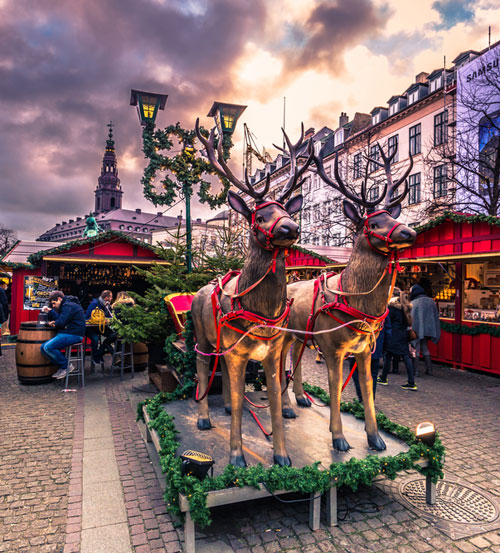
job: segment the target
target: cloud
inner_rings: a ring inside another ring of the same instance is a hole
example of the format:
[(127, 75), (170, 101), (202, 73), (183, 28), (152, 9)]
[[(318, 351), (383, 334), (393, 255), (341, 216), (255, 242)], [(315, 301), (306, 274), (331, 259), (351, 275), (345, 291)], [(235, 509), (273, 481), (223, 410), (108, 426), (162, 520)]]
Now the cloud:
[(433, 3), (432, 6), (440, 15), (442, 20), (440, 24), (436, 24), (435, 28), (438, 30), (443, 29), (449, 29), (462, 22), (470, 22), (474, 19), (473, 0), (438, 0)]

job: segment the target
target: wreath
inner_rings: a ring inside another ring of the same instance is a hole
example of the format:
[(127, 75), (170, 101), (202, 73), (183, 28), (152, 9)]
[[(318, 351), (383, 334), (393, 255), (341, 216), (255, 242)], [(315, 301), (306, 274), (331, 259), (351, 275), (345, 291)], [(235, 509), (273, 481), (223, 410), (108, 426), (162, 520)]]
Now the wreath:
[[(225, 204), (230, 184), (229, 180), (219, 175), (210, 163), (202, 157), (195, 155), (197, 150), (194, 145), (197, 138), (195, 130), (185, 130), (178, 123), (156, 131), (154, 125), (148, 124), (143, 130), (143, 152), (150, 161), (141, 180), (145, 197), (155, 205), (172, 205), (178, 194), (182, 192), (185, 196), (191, 196), (195, 185), (199, 184), (198, 194), (201, 202), (209, 204), (212, 209)], [(217, 175), (224, 188), (217, 194), (210, 194), (211, 183), (202, 177), (207, 174)], [(224, 136), (223, 141), (224, 160), (228, 159), (232, 142), (230, 136)], [(153, 184), (159, 171), (165, 172), (160, 184), (164, 192), (157, 192)], [(171, 157), (160, 152), (172, 150), (176, 139), (181, 150)], [(206, 129), (200, 128), (201, 133), (208, 138), (209, 133)]]

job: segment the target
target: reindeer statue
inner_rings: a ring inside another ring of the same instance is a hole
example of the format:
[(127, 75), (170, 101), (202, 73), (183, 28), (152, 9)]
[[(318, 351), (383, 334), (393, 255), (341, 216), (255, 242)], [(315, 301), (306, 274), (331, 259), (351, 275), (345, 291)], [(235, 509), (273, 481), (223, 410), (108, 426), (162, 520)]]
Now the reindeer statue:
[(238, 180), (224, 161), (220, 140), (216, 154), (214, 148), (214, 128), (207, 139), (200, 134), (198, 120), (196, 126), (197, 136), (204, 146), (211, 163), (218, 173), (227, 178), (237, 188), (255, 200), (254, 208), (248, 207), (243, 198), (229, 190), (228, 200), (231, 207), (246, 218), (251, 229), (248, 254), (241, 272), (233, 271), (198, 291), (192, 303), (192, 314), (197, 342), (197, 368), (199, 397), (198, 430), (211, 429), (207, 396), (209, 385), (209, 362), (214, 350), (229, 380), (230, 406), (226, 391), (224, 400), (226, 411), (231, 413), (230, 452), (230, 463), (236, 466), (246, 466), (242, 448), (241, 424), (246, 368), (249, 358), (262, 361), (266, 375), (268, 396), (271, 411), (274, 463), (283, 466), (289, 466), (291, 462), (286, 451), (282, 415), (280, 373), (280, 355), (283, 345), (284, 333), (272, 328), (287, 326), (290, 308), (286, 295), (285, 250), (297, 240), (300, 228), (291, 217), (302, 208), (302, 195), (296, 195), (284, 203), (301, 184), (300, 178), (312, 161), (313, 151), (309, 140), (307, 161), (299, 168), (297, 164), (297, 152), (303, 144), (304, 128), (298, 143), (293, 146), (284, 132), (289, 151), (291, 173), (288, 181), (275, 201), (265, 199), (270, 183), (269, 174), (263, 189), (256, 191), (245, 174), (245, 182)]
[[(287, 287), (289, 299), (293, 301), (290, 316), (290, 328), (306, 331), (328, 331), (314, 337), (326, 359), (331, 400), (330, 426), (334, 450), (347, 451), (350, 447), (343, 434), (340, 410), (343, 360), (350, 353), (354, 353), (357, 364), (365, 412), (366, 430), (369, 448), (382, 451), (387, 447), (379, 434), (376, 421), (370, 365), (371, 351), (388, 312), (387, 305), (394, 285), (397, 272), (397, 251), (411, 245), (417, 236), (414, 230), (396, 221), (401, 212), (401, 204), (408, 191), (407, 177), (412, 169), (413, 161), (410, 155), (410, 164), (402, 177), (393, 183), (391, 172), (391, 163), (396, 151), (388, 156), (378, 144), (383, 163), (373, 159), (368, 159), (359, 198), (348, 189), (339, 174), (338, 156), (335, 160), (335, 182), (327, 176), (321, 159), (313, 156), (321, 179), (348, 199), (343, 199), (343, 213), (356, 225), (357, 235), (350, 259), (344, 271), (339, 274), (321, 275), (317, 280), (296, 282)], [(282, 358), (284, 362), (288, 350), (295, 341), (292, 357), (295, 369), (293, 389), (299, 406), (308, 407), (312, 404), (304, 394), (302, 384), (300, 360), (305, 345), (304, 334), (287, 334)], [(375, 200), (367, 200), (367, 186), (369, 161), (384, 168), (386, 177), (382, 194)], [(290, 401), (286, 392), (283, 396), (283, 404), (290, 407)], [(385, 199), (384, 209), (376, 210), (377, 205)], [(404, 181), (404, 190), (398, 195), (398, 188)], [(333, 332), (327, 332), (342, 325), (346, 325)], [(354, 203), (361, 207), (359, 212)]]

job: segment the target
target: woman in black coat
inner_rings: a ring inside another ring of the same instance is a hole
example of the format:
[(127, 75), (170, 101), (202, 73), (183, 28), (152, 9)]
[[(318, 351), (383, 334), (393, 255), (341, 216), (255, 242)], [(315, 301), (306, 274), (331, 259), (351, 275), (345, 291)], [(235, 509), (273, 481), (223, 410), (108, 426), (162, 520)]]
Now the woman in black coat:
[(382, 374), (378, 381), (379, 384), (386, 385), (388, 384), (387, 378), (392, 360), (394, 372), (397, 372), (397, 367), (401, 357), (405, 364), (407, 372), (408, 382), (400, 387), (408, 390), (417, 391), (417, 387), (414, 379), (414, 368), (409, 353), (409, 347), (408, 330), (411, 326), (411, 317), (409, 313), (409, 304), (403, 303), (400, 289), (395, 288), (393, 296), (389, 302), (389, 315), (392, 329), (392, 333), (387, 345), (387, 351)]

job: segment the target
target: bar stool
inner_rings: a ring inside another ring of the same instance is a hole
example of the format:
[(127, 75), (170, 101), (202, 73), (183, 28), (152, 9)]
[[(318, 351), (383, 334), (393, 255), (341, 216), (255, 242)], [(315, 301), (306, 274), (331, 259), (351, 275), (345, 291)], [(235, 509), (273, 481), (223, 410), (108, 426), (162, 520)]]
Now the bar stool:
[[(133, 344), (120, 339), (117, 339), (115, 343), (115, 348), (111, 363), (111, 376), (113, 376), (116, 361), (120, 358), (120, 380), (123, 380), (124, 369), (130, 368), (131, 372), (131, 378), (135, 377), (134, 368)], [(128, 356), (128, 361), (126, 364), (125, 359)]]
[[(85, 345), (83, 341), (66, 347), (66, 357), (68, 361), (68, 370), (65, 377), (65, 388), (68, 388), (69, 376), (78, 376), (78, 382), (83, 388), (85, 385), (84, 377), (85, 367)], [(71, 373), (69, 371), (69, 365), (72, 364), (76, 367), (76, 370)]]

